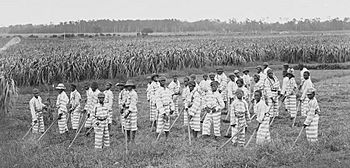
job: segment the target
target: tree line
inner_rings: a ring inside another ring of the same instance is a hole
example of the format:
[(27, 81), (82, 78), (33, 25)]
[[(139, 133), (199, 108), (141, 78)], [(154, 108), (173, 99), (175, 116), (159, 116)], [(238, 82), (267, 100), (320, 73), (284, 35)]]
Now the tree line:
[(155, 32), (189, 32), (204, 31), (227, 32), (243, 32), (266, 31), (320, 31), (343, 30), (350, 30), (350, 18), (346, 18), (342, 19), (336, 18), (323, 21), (317, 18), (313, 19), (305, 19), (301, 20), (293, 19), (284, 23), (276, 22), (272, 23), (268, 23), (261, 20), (252, 20), (248, 19), (244, 21), (239, 22), (234, 19), (230, 19), (229, 21), (211, 20), (208, 19), (192, 22), (183, 21), (175, 19), (153, 20), (111, 20), (107, 19), (101, 20), (92, 20), (84, 21), (86, 20), (63, 22), (57, 24), (35, 25), (31, 24), (21, 25), (13, 25), (6, 27), (0, 27), (0, 33), (18, 34), (35, 33), (95, 33), (140, 32), (146, 28), (153, 30)]

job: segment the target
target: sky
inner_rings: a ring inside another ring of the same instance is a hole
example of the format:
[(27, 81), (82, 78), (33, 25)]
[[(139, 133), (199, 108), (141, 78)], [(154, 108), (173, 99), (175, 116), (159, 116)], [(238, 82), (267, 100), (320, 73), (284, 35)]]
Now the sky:
[(113, 19), (117, 20), (134, 19), (179, 19), (185, 21), (195, 21), (203, 19), (219, 19), (223, 22), (233, 18), (239, 21), (243, 21), (247, 18), (251, 19), (262, 20), (269, 22), (279, 21), (283, 21), (294, 18), (298, 19), (303, 18), (321, 18), (322, 20), (339, 17), (339, 18), (350, 17), (350, 0), (0, 0), (0, 26), (5, 26), (17, 24), (56, 24), (60, 22), (69, 21), (100, 19)]

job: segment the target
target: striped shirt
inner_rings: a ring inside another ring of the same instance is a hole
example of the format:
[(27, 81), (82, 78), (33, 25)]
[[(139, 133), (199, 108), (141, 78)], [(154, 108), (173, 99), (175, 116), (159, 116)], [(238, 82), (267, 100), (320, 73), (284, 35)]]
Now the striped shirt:
[(189, 108), (189, 114), (193, 116), (196, 112), (200, 110), (201, 96), (199, 92), (195, 90), (193, 90), (193, 91), (189, 93), (187, 97), (185, 103), (184, 101), (185, 105), (185, 108)]
[(175, 110), (175, 106), (173, 101), (172, 98), (172, 91), (170, 89), (162, 87), (159, 87), (155, 94), (156, 96), (155, 98), (157, 110), (158, 110), (160, 115), (166, 114), (171, 111), (171, 110)]
[(45, 106), (42, 102), (42, 100), (40, 96), (38, 96), (38, 98), (33, 97), (29, 102), (30, 109), (33, 120), (37, 120), (38, 116), (37, 117), (37, 113), (42, 112), (43, 107), (45, 107)]
[(260, 123), (262, 123), (263, 119), (264, 119), (265, 115), (269, 115), (269, 106), (267, 106), (265, 102), (261, 100), (259, 102), (254, 105), (254, 111), (257, 116), (257, 121)]
[(108, 122), (108, 113), (109, 109), (107, 108), (109, 108), (107, 104), (103, 104), (103, 105), (99, 103), (95, 105), (93, 109), (94, 122), (99, 121), (104, 121)]
[(225, 90), (227, 86), (228, 80), (227, 75), (226, 77), (225, 73), (223, 73), (220, 75), (217, 74), (215, 77), (215, 80), (219, 82), (220, 86), (219, 84), (218, 90), (223, 91)]
[(178, 94), (180, 91), (180, 82), (178, 81), (175, 83), (173, 80), (168, 86), (168, 87), (173, 93), (174, 94)]
[(60, 110), (58, 110), (60, 114), (61, 113), (63, 112), (61, 111), (67, 112), (67, 105), (69, 101), (69, 99), (66, 93), (64, 91), (58, 95), (56, 103), (56, 108)]
[(133, 112), (137, 112), (137, 108), (138, 96), (135, 90), (130, 90), (132, 91), (128, 91), (126, 94), (126, 98), (125, 105), (130, 108), (127, 109)]
[(250, 115), (248, 109), (248, 104), (245, 100), (241, 100), (238, 99), (234, 100), (231, 106), (231, 107), (233, 114), (231, 114), (231, 120), (230, 118), (231, 125), (238, 124), (238, 117), (246, 117), (247, 121), (248, 120), (250, 119)]
[(228, 94), (228, 98), (235, 98), (235, 93), (238, 88), (238, 87), (236, 83), (236, 82), (233, 81), (229, 81), (227, 86)]
[(92, 90), (90, 87), (87, 91), (86, 89), (86, 103), (84, 108), (85, 110), (89, 110), (93, 108), (92, 103)]
[(280, 83), (277, 77), (274, 75), (273, 78), (274, 79), (272, 79), (268, 77), (267, 76), (266, 80), (269, 85), (271, 89), (271, 91), (275, 91), (274, 92), (282, 90), (280, 88)]
[(286, 84), (285, 93), (286, 96), (293, 95), (295, 94), (295, 89), (296, 91), (297, 85), (295, 79), (296, 78), (291, 78), (291, 80), (290, 78)]
[(199, 83), (199, 87), (203, 94), (204, 93), (205, 93), (209, 91), (210, 89), (211, 91), (211, 85), (210, 87), (211, 81), (212, 80), (206, 79), (208, 80), (203, 80)]
[(110, 109), (108, 110), (112, 110), (114, 96), (112, 91), (110, 90), (106, 90), (103, 92), (105, 95), (104, 103), (108, 106), (107, 107)]
[(207, 107), (211, 109), (214, 108), (215, 108), (217, 112), (218, 111), (224, 108), (225, 106), (225, 104), (221, 95), (218, 91), (214, 92), (211, 91), (211, 90), (205, 95), (204, 100), (204, 107)]
[(70, 95), (70, 101), (69, 101), (72, 106), (72, 109), (75, 109), (80, 106), (81, 95), (80, 94), (76, 89), (75, 91), (71, 92)]
[(149, 96), (151, 101), (155, 101), (154, 100), (156, 97), (156, 92), (160, 87), (160, 86), (159, 82), (152, 81), (150, 85)]
[(308, 105), (307, 113), (307, 117), (304, 123), (306, 125), (310, 125), (312, 121), (316, 114), (318, 114), (320, 111), (320, 109), (317, 101), (315, 97), (313, 99), (309, 100)]
[(301, 88), (301, 92), (302, 94), (300, 99), (303, 100), (306, 98), (306, 94), (308, 89), (311, 88), (315, 87), (314, 86), (311, 80), (309, 79), (308, 79), (304, 81), (302, 86)]

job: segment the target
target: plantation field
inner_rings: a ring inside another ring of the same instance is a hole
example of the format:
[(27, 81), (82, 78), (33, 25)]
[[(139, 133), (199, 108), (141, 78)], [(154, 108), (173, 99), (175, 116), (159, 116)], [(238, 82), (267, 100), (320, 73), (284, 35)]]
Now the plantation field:
[[(95, 151), (93, 145), (93, 136), (85, 137), (81, 135), (69, 151), (67, 147), (75, 134), (71, 132), (69, 140), (59, 137), (57, 125), (38, 144), (31, 136), (24, 140), (20, 140), (27, 130), (31, 120), (28, 104), (31, 94), (21, 94), (14, 109), (13, 117), (2, 118), (0, 122), (0, 167), (121, 167), (249, 167), (350, 167), (350, 146), (349, 119), (348, 110), (350, 106), (349, 100), (350, 70), (311, 70), (312, 77), (318, 91), (317, 98), (321, 109), (319, 131), (319, 145), (309, 146), (303, 133), (295, 148), (291, 151), (290, 146), (297, 136), (301, 127), (289, 128), (290, 121), (286, 118), (276, 120), (271, 129), (271, 136), (274, 142), (267, 146), (259, 147), (254, 146), (255, 137), (247, 149), (235, 148), (230, 144), (221, 150), (215, 149), (228, 139), (221, 137), (219, 141), (198, 139), (198, 141), (192, 141), (191, 147), (188, 143), (186, 128), (182, 127), (183, 123), (182, 116), (170, 133), (169, 141), (165, 142), (163, 136), (159, 143), (154, 143), (155, 133), (149, 133), (148, 104), (146, 100), (145, 88), (138, 88), (139, 101), (138, 106), (138, 123), (139, 129), (136, 139), (136, 145), (129, 145), (129, 153), (125, 155), (124, 138), (118, 125), (112, 125), (111, 147), (102, 151)], [(55, 100), (57, 93), (53, 92), (42, 93), (43, 100), (49, 97)], [(246, 140), (252, 134), (252, 130), (257, 126), (257, 122), (252, 122), (248, 129)], [(222, 122), (220, 132), (224, 135), (228, 125)], [(296, 71), (296, 79), (299, 80), (299, 71)], [(276, 75), (281, 77), (281, 72), (277, 70)], [(282, 116), (287, 117), (286, 113), (282, 111)], [(298, 120), (298, 126), (302, 121)], [(115, 97), (118, 92), (114, 91)]]

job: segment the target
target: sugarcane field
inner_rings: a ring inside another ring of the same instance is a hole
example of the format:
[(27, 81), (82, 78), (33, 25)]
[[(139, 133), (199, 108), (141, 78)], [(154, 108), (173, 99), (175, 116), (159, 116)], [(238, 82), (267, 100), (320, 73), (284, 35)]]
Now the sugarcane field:
[(312, 0), (279, 1), (275, 0), (257, 1), (220, 0), (216, 1), (202, 0), (159, 0), (135, 1), (107, 0), (103, 1), (81, 0), (68, 1), (56, 0), (44, 1), (2, 0), (0, 7), (0, 168), (203, 168), (268, 168), (273, 167), (290, 168), (350, 168), (350, 17), (350, 1)]

